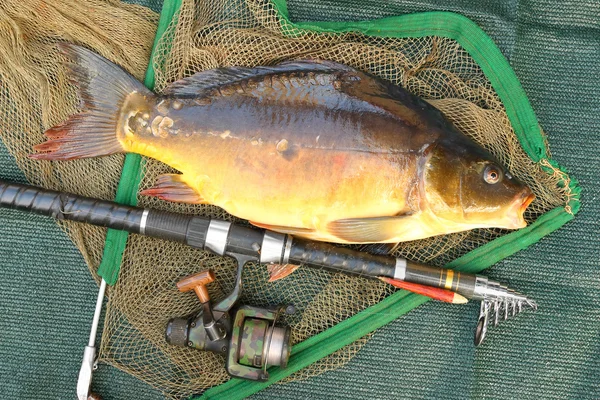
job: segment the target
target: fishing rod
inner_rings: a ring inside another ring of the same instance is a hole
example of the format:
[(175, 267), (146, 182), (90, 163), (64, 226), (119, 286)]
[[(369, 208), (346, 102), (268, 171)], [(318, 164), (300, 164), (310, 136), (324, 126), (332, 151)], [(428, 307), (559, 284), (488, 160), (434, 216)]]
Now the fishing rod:
[(359, 276), (383, 280), (396, 286), (413, 285), (416, 291), (435, 289), (457, 293), (467, 299), (482, 301), (475, 336), (475, 344), (479, 345), (486, 335), (491, 314), (496, 326), (501, 316), (505, 319), (518, 313), (524, 308), (538, 309), (534, 301), (498, 282), (493, 281), (481, 275), (460, 272), (414, 262), (402, 258), (371, 254), (322, 242), (313, 241), (221, 220), (144, 208), (133, 207), (96, 199), (19, 184), (7, 182), (0, 180), (0, 206), (47, 215), (59, 220), (72, 220), (182, 243), (235, 259), (237, 263), (237, 273), (234, 290), (214, 307), (215, 311), (226, 312), (232, 307), (241, 293), (243, 268), (249, 261), (282, 266), (289, 265), (301, 265)]

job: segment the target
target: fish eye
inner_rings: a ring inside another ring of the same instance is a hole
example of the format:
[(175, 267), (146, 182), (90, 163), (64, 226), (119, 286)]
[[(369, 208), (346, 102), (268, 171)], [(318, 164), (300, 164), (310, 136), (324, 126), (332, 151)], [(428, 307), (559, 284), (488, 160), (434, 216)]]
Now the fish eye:
[(483, 177), (486, 183), (491, 184), (495, 184), (501, 181), (502, 179), (502, 173), (501, 171), (497, 166), (493, 165), (489, 165), (484, 169), (483, 176)]

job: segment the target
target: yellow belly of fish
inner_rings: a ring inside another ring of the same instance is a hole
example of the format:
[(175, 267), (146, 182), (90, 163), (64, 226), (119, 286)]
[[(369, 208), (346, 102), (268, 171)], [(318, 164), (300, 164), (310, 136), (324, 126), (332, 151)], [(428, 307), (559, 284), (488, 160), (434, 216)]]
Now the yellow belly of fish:
[(196, 191), (207, 203), (217, 205), (233, 215), (260, 224), (299, 228), (311, 231), (299, 235), (316, 240), (344, 242), (329, 233), (327, 227), (330, 222), (350, 218), (364, 218), (396, 215), (405, 211), (407, 206), (406, 197), (413, 179), (410, 175), (415, 172), (409, 168), (403, 174), (385, 158), (361, 153), (356, 154), (330, 150), (298, 149), (290, 161), (277, 152), (274, 144), (261, 144), (249, 147), (244, 142), (222, 139), (208, 143), (205, 139), (178, 143), (163, 141), (158, 144), (146, 142), (131, 142), (129, 150), (157, 159), (181, 171), (183, 181)]
[[(258, 224), (299, 229), (293, 235), (315, 240), (343, 243), (370, 243), (366, 240), (349, 241), (334, 235), (327, 229), (330, 222), (352, 218), (365, 218), (393, 216), (409, 212), (398, 224), (396, 232), (380, 242), (396, 243), (483, 227), (479, 225), (468, 226), (450, 221), (441, 221), (428, 210), (418, 208), (419, 199), (408, 199), (415, 194), (415, 166), (409, 163), (400, 167), (383, 157), (316, 149), (300, 149), (291, 162), (276, 151), (275, 144), (260, 144), (250, 147), (240, 141), (204, 140), (178, 141), (174, 140), (128, 141), (128, 150), (157, 159), (182, 172), (182, 180), (202, 197), (206, 203), (217, 205), (231, 214)], [(285, 233), (285, 229), (270, 228)]]

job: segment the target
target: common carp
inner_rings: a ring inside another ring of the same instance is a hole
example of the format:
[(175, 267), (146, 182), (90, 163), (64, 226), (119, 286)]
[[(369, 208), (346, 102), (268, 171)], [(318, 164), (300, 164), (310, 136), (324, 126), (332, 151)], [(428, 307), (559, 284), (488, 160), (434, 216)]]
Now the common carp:
[(329, 61), (291, 61), (268, 67), (230, 67), (201, 72), (173, 83), (160, 95), (154, 94), (115, 64), (84, 48), (61, 43), (72, 80), (78, 87), (84, 111), (45, 132), (49, 140), (36, 146), (35, 159), (62, 160), (131, 152), (157, 159), (182, 173), (159, 176), (155, 187), (142, 192), (168, 201), (218, 205), (231, 214), (264, 228), (317, 240), (341, 243), (393, 243), (478, 228), (492, 227), (514, 229), (527, 226), (522, 214), (534, 198), (530, 189), (516, 179), (487, 151), (463, 134), (433, 106), (402, 88), (350, 67)]

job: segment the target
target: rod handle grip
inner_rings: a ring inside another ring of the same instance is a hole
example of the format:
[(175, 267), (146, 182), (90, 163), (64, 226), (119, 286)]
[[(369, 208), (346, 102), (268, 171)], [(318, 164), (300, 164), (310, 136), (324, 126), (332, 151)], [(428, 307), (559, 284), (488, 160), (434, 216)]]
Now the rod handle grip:
[(12, 183), (0, 180), (0, 207), (9, 208), (50, 216), (59, 220), (69, 220), (101, 226), (138, 233), (142, 216), (143, 209), (122, 205), (109, 201), (100, 200), (77, 195), (53, 191), (22, 184)]

